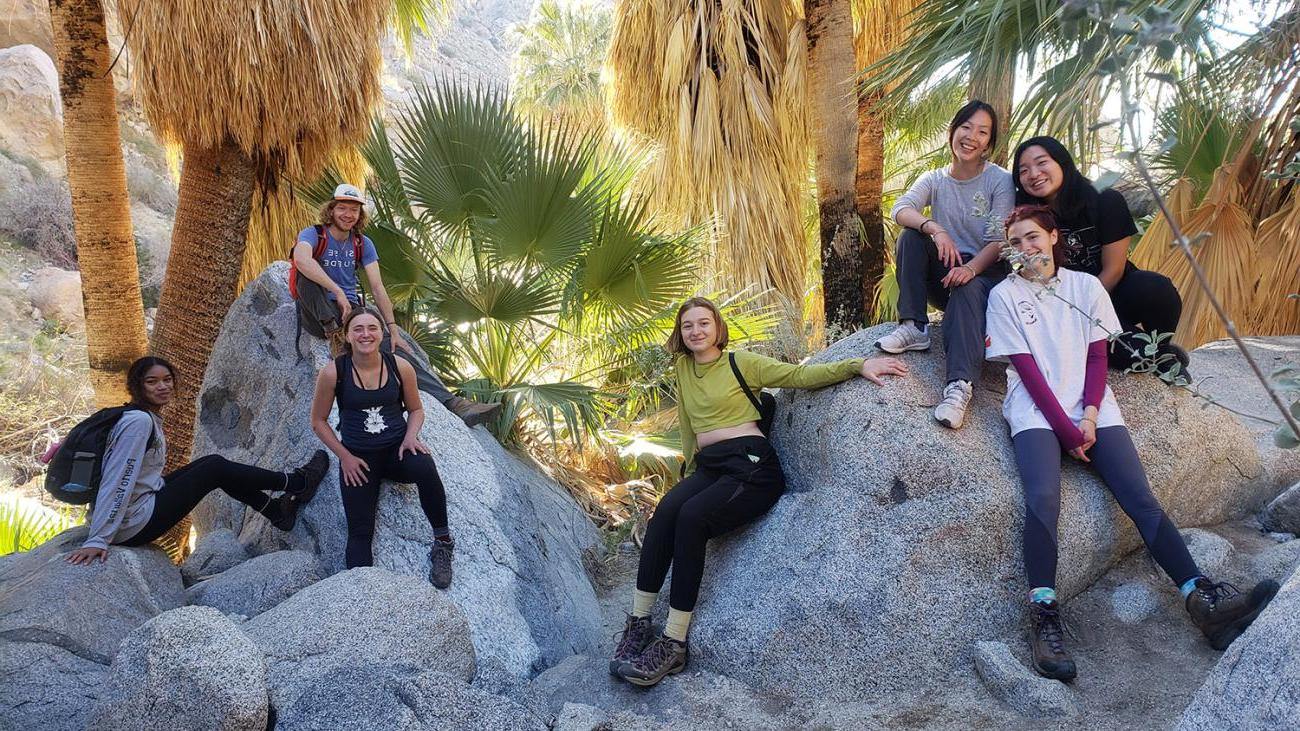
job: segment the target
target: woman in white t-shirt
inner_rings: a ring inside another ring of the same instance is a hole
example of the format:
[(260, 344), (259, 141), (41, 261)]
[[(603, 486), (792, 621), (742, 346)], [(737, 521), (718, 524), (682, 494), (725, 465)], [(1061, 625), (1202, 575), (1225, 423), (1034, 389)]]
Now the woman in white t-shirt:
[(1061, 451), (1092, 466), (1138, 529), (1154, 559), (1181, 590), (1190, 616), (1216, 649), (1223, 650), (1250, 624), (1277, 591), (1277, 582), (1262, 582), (1246, 596), (1227, 583), (1213, 583), (1202, 575), (1179, 533), (1153, 495), (1111, 389), (1106, 385), (1108, 334), (1121, 330), (1109, 295), (1096, 276), (1059, 267), (1058, 228), (1050, 207), (1021, 205), (1006, 219), (1006, 234), (1020, 269), (993, 289), (988, 299), (986, 358), (1009, 362), (1003, 413), (1009, 425), (1025, 496), (1024, 561), (1030, 587), (1031, 643), (1035, 670), (1046, 677), (1067, 681), (1075, 678), (1076, 668), (1065, 648), (1055, 590)]

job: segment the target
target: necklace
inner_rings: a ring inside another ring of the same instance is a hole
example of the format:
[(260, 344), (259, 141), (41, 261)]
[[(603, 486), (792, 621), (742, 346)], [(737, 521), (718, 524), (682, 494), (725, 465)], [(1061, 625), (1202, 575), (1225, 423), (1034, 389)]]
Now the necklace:
[(706, 368), (705, 374), (701, 375), (698, 370), (699, 363), (692, 356), (691, 361), (692, 372), (697, 379), (701, 379), (708, 373), (708, 368), (718, 362), (722, 357), (721, 353), (718, 358), (705, 364)]
[(357, 381), (359, 387), (363, 390), (376, 390), (380, 388), (384, 380), (385, 366), (384, 360), (381, 357), (379, 365), (378, 376), (375, 388), (371, 389), (366, 386), (365, 380), (353, 360), (352, 369)]

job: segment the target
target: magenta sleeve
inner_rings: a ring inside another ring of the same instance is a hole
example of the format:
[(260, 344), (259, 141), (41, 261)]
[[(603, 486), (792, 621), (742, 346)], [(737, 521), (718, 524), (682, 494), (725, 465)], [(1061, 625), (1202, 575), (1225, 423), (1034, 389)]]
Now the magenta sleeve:
[(1021, 353), (1008, 356), (1011, 364), (1015, 369), (1031, 398), (1050, 425), (1064, 449), (1069, 450), (1082, 445), (1084, 441), (1082, 433), (1065, 413), (1058, 400), (1050, 388), (1031, 354)]
[(1092, 406), (1099, 408), (1105, 393), (1107, 382), (1108, 354), (1108, 341), (1103, 339), (1090, 343), (1087, 354), (1083, 400), (1084, 407)]

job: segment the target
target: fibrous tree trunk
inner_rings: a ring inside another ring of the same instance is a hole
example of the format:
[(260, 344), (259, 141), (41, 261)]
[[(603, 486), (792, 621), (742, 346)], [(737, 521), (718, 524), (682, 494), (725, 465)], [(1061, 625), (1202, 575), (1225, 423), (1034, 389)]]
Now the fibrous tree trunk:
[(808, 95), (812, 135), (815, 151), (824, 306), (827, 328), (835, 327), (843, 334), (861, 327), (864, 319), (862, 226), (855, 203), (855, 175), (858, 139), (856, 94), (853, 86), (856, 70), (850, 0), (806, 0), (808, 55)]
[(63, 108), (64, 142), (79, 267), (81, 271), (89, 370), (98, 406), (122, 404), (127, 398), (124, 374), (131, 362), (146, 354), (147, 342), (127, 187), (103, 10), (99, 0), (50, 0), (50, 11)]
[(1008, 142), (1011, 138), (1010, 127), (1015, 81), (1015, 68), (1018, 54), (1013, 51), (991, 53), (979, 60), (972, 70), (969, 90), (971, 99), (979, 99), (991, 105), (997, 113), (999, 129), (999, 143), (990, 158), (995, 163), (1006, 166), (1008, 156)]
[[(183, 163), (171, 249), (153, 335), (153, 351), (173, 363), (178, 373), (174, 400), (165, 413), (165, 429), (168, 441), (168, 470), (174, 469), (189, 461), (196, 415), (196, 402), (214, 342), (236, 295), (256, 179), (254, 163), (229, 139), (222, 146), (210, 149), (187, 143), (183, 149)], [(187, 518), (167, 538), (182, 545), (190, 527)]]

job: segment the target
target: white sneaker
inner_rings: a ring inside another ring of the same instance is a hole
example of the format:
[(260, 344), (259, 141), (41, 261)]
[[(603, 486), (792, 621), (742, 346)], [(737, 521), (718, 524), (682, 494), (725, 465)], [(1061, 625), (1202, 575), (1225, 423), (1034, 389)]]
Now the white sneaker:
[(943, 391), (943, 399), (934, 411), (934, 418), (941, 423), (952, 429), (957, 429), (961, 428), (968, 405), (972, 395), (972, 384), (961, 379), (948, 384)]
[(919, 330), (912, 321), (900, 325), (893, 331), (875, 342), (876, 347), (887, 353), (898, 354), (907, 351), (923, 351), (929, 349), (930, 341), (928, 330)]

